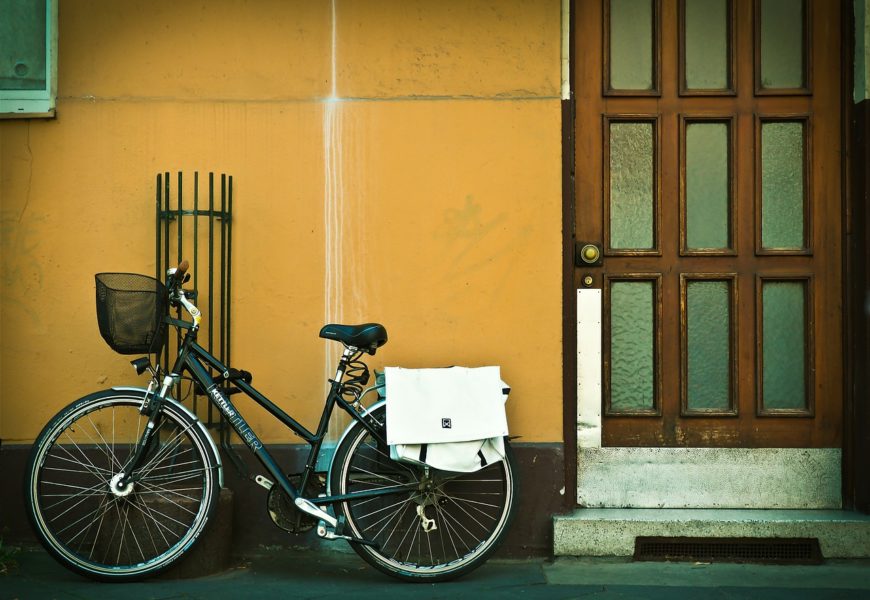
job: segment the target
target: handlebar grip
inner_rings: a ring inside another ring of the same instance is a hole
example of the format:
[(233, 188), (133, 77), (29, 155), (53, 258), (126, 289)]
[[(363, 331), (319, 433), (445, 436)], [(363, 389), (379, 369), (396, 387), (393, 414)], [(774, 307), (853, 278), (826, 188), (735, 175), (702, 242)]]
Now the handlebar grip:
[(167, 286), (170, 290), (174, 290), (179, 285), (183, 282), (187, 271), (189, 267), (189, 263), (187, 260), (183, 260), (177, 267), (168, 271)]

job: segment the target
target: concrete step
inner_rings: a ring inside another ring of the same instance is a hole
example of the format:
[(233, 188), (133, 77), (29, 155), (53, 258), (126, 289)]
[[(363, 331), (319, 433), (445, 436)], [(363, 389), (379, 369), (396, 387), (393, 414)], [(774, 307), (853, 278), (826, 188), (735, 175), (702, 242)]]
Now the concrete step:
[(234, 493), (228, 488), (221, 488), (218, 504), (208, 524), (195, 545), (178, 563), (157, 577), (164, 579), (184, 579), (197, 578), (222, 572), (230, 567), (233, 532)]
[(823, 558), (870, 558), (870, 515), (838, 510), (685, 509), (583, 508), (570, 514), (554, 516), (554, 556), (633, 556), (636, 537), (762, 538), (818, 538)]

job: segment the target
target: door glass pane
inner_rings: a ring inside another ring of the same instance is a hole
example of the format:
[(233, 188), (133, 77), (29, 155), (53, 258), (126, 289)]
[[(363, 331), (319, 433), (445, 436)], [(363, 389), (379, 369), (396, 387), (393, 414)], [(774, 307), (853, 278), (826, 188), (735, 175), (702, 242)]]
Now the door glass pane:
[(761, 88), (774, 89), (804, 88), (806, 79), (804, 69), (804, 0), (760, 0), (761, 4), (760, 18)]
[(615, 249), (652, 249), (654, 245), (654, 166), (653, 123), (610, 122), (610, 136), (610, 235), (609, 246)]
[(685, 44), (684, 52), (686, 87), (691, 90), (718, 89), (730, 89), (728, 23), (728, 0), (685, 0), (684, 32)]
[(729, 152), (729, 132), (727, 123), (687, 123), (685, 160), (686, 181), (686, 243), (689, 249), (726, 249), (730, 247)]
[(4, 0), (0, 6), (0, 90), (41, 90), (46, 88), (46, 0), (37, 1), (31, 0)]
[(730, 286), (728, 281), (695, 281), (687, 281), (686, 295), (687, 385), (687, 406), (689, 410), (714, 409), (724, 411), (731, 408), (730, 388), (731, 364), (731, 342)]
[(653, 90), (653, 0), (610, 0), (610, 53), (609, 57), (610, 71), (610, 88), (620, 90)]
[(654, 281), (616, 281), (611, 284), (610, 292), (611, 328), (610, 334), (611, 370), (610, 376), (611, 412), (627, 411), (648, 410), (654, 409), (654, 355)]
[(762, 288), (763, 402), (763, 409), (806, 409), (806, 334), (805, 281), (765, 281)]
[(804, 144), (804, 122), (762, 122), (761, 146), (762, 247), (766, 249), (801, 249), (805, 247), (804, 230), (804, 171), (805, 167)]

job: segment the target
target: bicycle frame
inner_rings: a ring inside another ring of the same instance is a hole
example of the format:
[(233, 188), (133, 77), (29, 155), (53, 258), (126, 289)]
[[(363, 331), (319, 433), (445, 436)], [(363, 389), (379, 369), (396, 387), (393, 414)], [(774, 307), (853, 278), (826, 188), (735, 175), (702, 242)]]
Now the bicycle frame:
[[(233, 380), (232, 384), (309, 444), (310, 448), (298, 490), (283, 472), (275, 460), (221, 387), (222, 381), (217, 381), (210, 375), (204, 364), (224, 375), (224, 379), (228, 379), (230, 369), (196, 342), (197, 328), (186, 322), (168, 318), (167, 322), (187, 330), (179, 349), (179, 353), (171, 372), (164, 377), (162, 388), (152, 401), (155, 411), (179, 376), (186, 370), (205, 391), (209, 401), (219, 409), (233, 429), (270, 474), (300, 509), (313, 516), (320, 517), (335, 527), (335, 519), (313, 504), (328, 505), (347, 500), (396, 494), (416, 488), (416, 484), (412, 483), (339, 495), (324, 496), (310, 499), (304, 498), (301, 494), (314, 471), (328, 427), (330, 418), (336, 406), (340, 407), (372, 434), (379, 443), (387, 444), (367, 418), (368, 412), (364, 409), (359, 412), (341, 396), (342, 382), (350, 360), (357, 353), (357, 349), (346, 347), (338, 364), (335, 379), (329, 381), (331, 385), (316, 432), (311, 432), (244, 380)], [(151, 409), (147, 404), (142, 410)]]
[[(107, 291), (96, 299), (102, 334), (112, 348), (144, 354), (166, 344), (165, 327), (174, 326), (180, 334), (173, 363), (154, 366), (146, 356), (130, 361), (137, 374), (151, 373), (147, 388), (113, 388), (90, 393), (65, 407), (47, 423), (34, 442), (26, 469), (24, 497), (28, 515), (40, 542), (62, 565), (77, 573), (104, 581), (132, 581), (174, 566), (201, 537), (222, 498), (223, 464), (213, 436), (191, 410), (178, 401), (185, 391), (206, 396), (210, 415), (213, 404), (227, 423), (221, 433), (235, 432), (263, 466), (250, 472), (232, 451), (232, 457), (242, 476), (267, 489), (266, 507), (274, 524), (293, 534), (313, 529), (321, 540), (345, 540), (372, 567), (404, 581), (443, 581), (469, 572), (486, 562), (504, 538), (517, 506), (516, 461), (506, 438), (499, 459), (450, 463), (404, 462), (387, 447), (386, 399), (361, 403), (377, 386), (365, 389), (370, 373), (362, 358), (387, 342), (387, 330), (377, 322), (358, 325), (328, 324), (321, 329), (320, 337), (344, 344), (316, 429), (309, 430), (252, 386), (250, 373), (232, 368), (196, 342), (203, 315), (183, 289), (190, 263), (183, 261), (168, 272), (165, 286), (134, 274), (96, 279)], [(231, 398), (241, 392), (306, 442), (304, 469), (282, 469)], [(339, 439), (328, 469), (317, 468), (336, 406), (350, 416), (350, 425)], [(139, 337), (140, 344), (121, 344)], [(108, 287), (114, 278), (118, 289)]]

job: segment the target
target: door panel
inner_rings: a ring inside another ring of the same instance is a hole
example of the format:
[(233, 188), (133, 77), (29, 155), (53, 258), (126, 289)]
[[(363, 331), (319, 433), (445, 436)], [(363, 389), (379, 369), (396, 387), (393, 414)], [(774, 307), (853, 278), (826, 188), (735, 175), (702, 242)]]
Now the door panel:
[(617, 446), (839, 447), (842, 397), (840, 109), (840, 3), (808, 0), (577, 0), (575, 17), (576, 179), (576, 238), (602, 245), (601, 265), (579, 267), (574, 274), (577, 286), (602, 288), (603, 445)]
[(734, 154), (733, 118), (729, 116), (721, 117), (698, 117), (682, 116), (680, 120), (680, 176), (684, 184), (680, 189), (680, 252), (681, 256), (702, 255), (735, 255), (734, 235), (735, 209), (733, 178), (734, 174), (733, 158)]
[(681, 300), (681, 416), (734, 416), (738, 415), (737, 396), (737, 276), (733, 274), (682, 274), (680, 282)]

